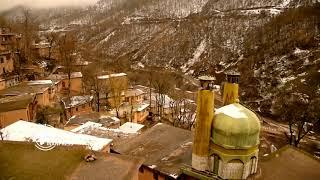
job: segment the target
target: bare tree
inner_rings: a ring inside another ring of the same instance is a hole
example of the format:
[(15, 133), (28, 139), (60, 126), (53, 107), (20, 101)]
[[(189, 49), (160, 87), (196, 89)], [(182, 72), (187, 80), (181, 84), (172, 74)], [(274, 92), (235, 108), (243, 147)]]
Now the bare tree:
[(75, 37), (71, 34), (63, 34), (65, 35), (61, 36), (58, 42), (60, 58), (65, 71), (67, 73), (68, 79), (68, 88), (67, 86), (68, 92), (68, 96), (70, 96), (71, 77), (74, 68), (75, 60), (76, 62), (75, 56), (77, 52), (76, 49), (77, 41)]
[(320, 98), (315, 98), (313, 99), (306, 95), (299, 93), (283, 92), (276, 101), (277, 105), (275, 109), (277, 115), (282, 115), (282, 119), (288, 122), (289, 130), (289, 136), (287, 133), (286, 135), (290, 144), (298, 147), (301, 141), (313, 128), (313, 124), (319, 123), (320, 119)]
[(116, 78), (112, 78), (110, 74), (109, 81), (108, 85), (110, 85), (106, 88), (108, 88), (110, 93), (111, 93), (111, 97), (113, 104), (113, 108), (114, 106), (116, 113), (116, 115), (119, 119), (120, 115), (119, 112), (122, 104), (122, 100), (124, 89), (123, 84), (120, 83), (122, 82), (117, 81), (117, 79)]
[(51, 60), (55, 44), (56, 43), (58, 39), (58, 35), (54, 32), (48, 32), (50, 33), (46, 34), (46, 38), (49, 44), (49, 48), (48, 57), (46, 57), (50, 60)]

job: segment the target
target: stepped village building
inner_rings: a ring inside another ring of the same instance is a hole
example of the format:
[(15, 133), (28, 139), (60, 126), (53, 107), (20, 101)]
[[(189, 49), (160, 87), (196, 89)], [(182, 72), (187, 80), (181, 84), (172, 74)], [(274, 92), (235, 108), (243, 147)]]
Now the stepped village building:
[(9, 96), (4, 98), (0, 98), (0, 127), (5, 127), (19, 120), (34, 121), (34, 119), (36, 111), (36, 107), (37, 107), (35, 95), (29, 94), (23, 94), (21, 95), (13, 96)]
[(49, 79), (56, 82), (61, 80), (61, 84), (59, 84), (58, 91), (61, 92), (66, 92), (70, 86), (70, 90), (71, 94), (76, 95), (82, 92), (82, 82), (83, 76), (81, 72), (72, 72), (70, 75), (70, 83), (69, 80), (68, 74), (52, 74), (47, 78)]
[(68, 119), (72, 117), (72, 116), (85, 114), (90, 113), (93, 111), (93, 97), (89, 95), (84, 95), (86, 96), (73, 96), (69, 98), (67, 97), (62, 99), (63, 103), (64, 103), (65, 109), (67, 116)]
[(21, 83), (18, 85), (5, 89), (0, 91), (0, 96), (4, 97), (13, 96), (17, 96), (23, 94), (34, 94), (36, 97), (36, 104), (43, 106), (49, 106), (51, 103), (53, 99), (54, 95), (54, 91), (51, 90), (54, 89), (52, 82), (53, 81), (50, 81), (51, 83), (40, 81), (28, 81), (30, 82), (25, 82)]
[(14, 33), (13, 34), (9, 28), (6, 28), (0, 27), (0, 90), (16, 85), (19, 83), (19, 77), (14, 71), (14, 62), (16, 58), (17, 58), (16, 53), (18, 53), (18, 49), (19, 45), (20, 37)]

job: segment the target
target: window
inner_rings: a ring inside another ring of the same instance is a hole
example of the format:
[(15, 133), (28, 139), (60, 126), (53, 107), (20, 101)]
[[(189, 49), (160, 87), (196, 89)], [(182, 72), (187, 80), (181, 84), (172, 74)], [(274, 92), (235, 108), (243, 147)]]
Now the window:
[(78, 111), (78, 107), (77, 106), (76, 111)]
[(141, 166), (139, 169), (140, 174), (141, 173), (144, 173), (144, 168)]
[(83, 106), (82, 104), (82, 108), (85, 109), (86, 107), (85, 103)]
[(4, 63), (4, 57), (0, 57), (0, 63)]
[(154, 180), (158, 180), (158, 175), (159, 174), (155, 173), (153, 175)]

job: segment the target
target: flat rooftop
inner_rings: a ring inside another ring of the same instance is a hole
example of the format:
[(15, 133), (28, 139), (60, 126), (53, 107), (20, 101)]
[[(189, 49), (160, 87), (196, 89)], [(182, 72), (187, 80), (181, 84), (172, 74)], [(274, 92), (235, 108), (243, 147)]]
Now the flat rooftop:
[(89, 135), (79, 134), (68, 131), (39, 124), (23, 121), (20, 120), (0, 130), (3, 134), (4, 140), (13, 141), (27, 141), (47, 143), (52, 143), (60, 145), (84, 145), (88, 148), (94, 151), (101, 151), (108, 145), (112, 143), (112, 139), (94, 137)]
[(46, 84), (41, 83), (37, 84), (32, 84), (35, 82), (23, 82), (18, 85), (10, 87), (6, 89), (1, 90), (0, 92), (0, 96), (3, 95), (3, 96), (18, 95), (26, 93), (31, 94), (31, 93), (40, 94), (42, 93), (52, 86), (52, 84), (50, 84), (44, 83)]
[(82, 146), (59, 146), (50, 151), (42, 151), (36, 148), (33, 143), (23, 142), (0, 141), (0, 161), (1, 177), (5, 179), (44, 179), (48, 180), (65, 179), (79, 179), (83, 180), (100, 179), (108, 179), (112, 180), (117, 179), (122, 180), (126, 180), (137, 175), (138, 170), (142, 163), (141, 159), (116, 154), (106, 153), (94, 153), (98, 159), (88, 163), (83, 158), (91, 152)]
[(120, 124), (120, 119), (117, 118), (112, 116), (106, 115), (103, 113), (93, 112), (85, 114), (80, 115), (72, 116), (66, 124), (66, 126), (78, 125), (82, 125), (88, 122), (100, 123), (104, 127), (109, 127), (118, 124)]
[(258, 172), (252, 179), (273, 179), (294, 180), (299, 180), (303, 179), (310, 180), (318, 180), (320, 176), (320, 161), (316, 159), (311, 155), (303, 151), (292, 146), (287, 145), (279, 150), (270, 155), (266, 157), (260, 158), (258, 164)]
[(147, 130), (142, 134), (119, 145), (114, 147), (115, 151), (121, 154), (145, 159), (143, 165), (167, 175), (173, 178), (178, 178), (181, 174), (181, 168), (186, 164), (191, 166), (192, 142), (192, 132), (164, 124), (158, 123), (158, 124)]
[(34, 95), (30, 94), (20, 94), (22, 95), (14, 96), (10, 96), (2, 98), (0, 98), (0, 112), (6, 112), (15, 110), (26, 109), (28, 105), (34, 101), (35, 97)]

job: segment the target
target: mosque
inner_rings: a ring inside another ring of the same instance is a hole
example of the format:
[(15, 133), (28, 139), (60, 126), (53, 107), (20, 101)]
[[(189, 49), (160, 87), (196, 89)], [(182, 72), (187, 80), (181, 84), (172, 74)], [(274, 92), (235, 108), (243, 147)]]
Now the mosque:
[(213, 82), (215, 79), (211, 77), (200, 77), (201, 88), (198, 93), (197, 118), (193, 143), (192, 156), (192, 168), (198, 172), (208, 172), (217, 176), (223, 179), (247, 179), (249, 175), (257, 173), (259, 138), (261, 128), (259, 119), (256, 114), (239, 103), (239, 81), (240, 73), (231, 72), (226, 74), (226, 81), (223, 88), (223, 107), (216, 109), (214, 107), (214, 99)]

